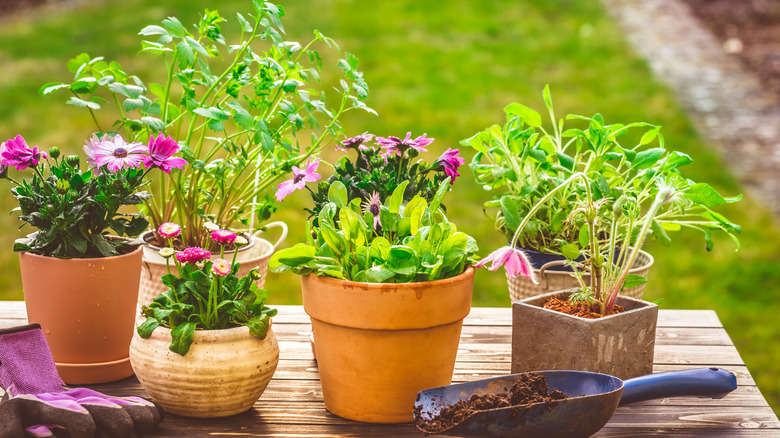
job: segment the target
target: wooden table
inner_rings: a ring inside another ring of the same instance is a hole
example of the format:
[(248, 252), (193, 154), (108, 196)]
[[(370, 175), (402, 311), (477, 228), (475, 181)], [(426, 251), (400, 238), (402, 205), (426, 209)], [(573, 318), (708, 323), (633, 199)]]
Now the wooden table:
[[(716, 365), (732, 371), (737, 375), (739, 389), (722, 399), (709, 399), (685, 397), (642, 402), (619, 408), (609, 423), (595, 437), (640, 437), (658, 435), (669, 436), (780, 437), (780, 423), (762, 395), (714, 311), (706, 310), (661, 310), (659, 314), (654, 372)], [(169, 416), (154, 436), (204, 437), (213, 436), (334, 437), (338, 436), (361, 437), (374, 436), (397, 437), (422, 437), (410, 424), (392, 425), (365, 424), (344, 420), (329, 413), (323, 404), (316, 363), (313, 359), (309, 344), (310, 322), (300, 306), (277, 306), (279, 313), (274, 319), (274, 330), (281, 346), (280, 361), (274, 377), (263, 395), (250, 411), (229, 418), (200, 420)], [(508, 374), (510, 369), (511, 339), (511, 308), (473, 308), (464, 325), (453, 381), (460, 382)], [(0, 302), (0, 328), (26, 324), (26, 313), (22, 302)], [(146, 396), (136, 379), (132, 377), (119, 382), (90, 386), (108, 394)]]

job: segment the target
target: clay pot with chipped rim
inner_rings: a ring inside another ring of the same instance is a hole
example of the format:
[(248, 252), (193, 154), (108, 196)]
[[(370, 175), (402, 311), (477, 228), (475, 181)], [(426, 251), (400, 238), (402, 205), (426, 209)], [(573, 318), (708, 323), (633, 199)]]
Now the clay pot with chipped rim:
[(311, 275), (302, 277), (303, 306), (311, 320), (324, 401), (327, 409), (335, 415), (357, 421), (381, 423), (395, 423), (412, 422), (414, 401), (418, 390), (451, 384), (463, 320), (470, 312), (473, 286), (474, 268), (468, 267), (465, 272), (455, 277), (428, 282), (387, 284), (353, 282)]

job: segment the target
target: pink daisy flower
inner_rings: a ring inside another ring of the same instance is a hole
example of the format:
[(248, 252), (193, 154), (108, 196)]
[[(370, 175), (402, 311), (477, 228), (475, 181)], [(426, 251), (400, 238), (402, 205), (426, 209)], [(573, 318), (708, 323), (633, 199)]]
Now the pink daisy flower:
[(426, 138), (427, 133), (414, 139), (411, 139), (411, 132), (408, 132), (404, 139), (400, 139), (399, 137), (391, 136), (386, 138), (380, 137), (376, 137), (376, 142), (384, 148), (386, 149), (384, 153), (386, 155), (396, 154), (401, 155), (405, 151), (410, 148), (414, 149), (420, 152), (426, 152), (425, 146), (430, 144), (436, 139), (432, 138)]
[(23, 170), (31, 166), (37, 166), (40, 160), (48, 157), (47, 153), (39, 150), (37, 145), (31, 149), (21, 135), (17, 135), (14, 139), (10, 139), (3, 143), (2, 149), (0, 151), (0, 164), (8, 167), (15, 166), (16, 170)]
[(211, 254), (209, 251), (199, 247), (189, 247), (184, 250), (180, 252), (176, 253), (176, 258), (179, 262), (184, 263), (196, 263), (210, 258)]
[(461, 175), (457, 172), (459, 166), (465, 164), (465, 159), (459, 156), (459, 149), (454, 149), (448, 148), (435, 162), (439, 167), (437, 168), (444, 170), (445, 174), (451, 178), (450, 183), (454, 184), (455, 179)]
[(493, 262), (488, 269), (491, 271), (496, 271), (499, 267), (504, 266), (508, 276), (512, 278), (516, 278), (518, 274), (529, 278), (534, 284), (538, 284), (534, 272), (533, 267), (523, 251), (509, 246), (504, 246), (495, 251), (474, 265), (475, 268), (480, 268), (484, 266), (489, 262)]
[(219, 258), (214, 260), (211, 269), (215, 274), (222, 276), (226, 276), (230, 273), (232, 268), (230, 262), (224, 259)]
[(363, 144), (371, 141), (374, 137), (374, 135), (370, 134), (367, 131), (362, 134), (348, 139), (341, 142), (341, 145), (336, 145), (336, 150), (345, 152), (351, 149), (358, 149), (362, 151), (370, 149)]
[(156, 167), (166, 173), (170, 173), (173, 168), (182, 169), (188, 162), (182, 158), (172, 156), (179, 151), (180, 147), (178, 143), (170, 137), (166, 137), (162, 133), (158, 133), (156, 138), (150, 137), (148, 148), (149, 155), (144, 158), (144, 164), (147, 168), (152, 167)]
[(235, 233), (228, 230), (217, 230), (210, 233), (211, 239), (218, 243), (227, 244), (235, 242), (237, 236)]
[(101, 167), (105, 165), (110, 172), (115, 173), (124, 168), (133, 168), (138, 167), (143, 163), (147, 156), (148, 152), (148, 147), (139, 143), (127, 143), (119, 134), (108, 140), (104, 140), (92, 145), (95, 148), (90, 151), (94, 157), (94, 163), (96, 167)]
[(310, 157), (305, 168), (303, 169), (293, 166), (292, 170), (293, 170), (294, 177), (291, 179), (283, 182), (277, 186), (276, 199), (280, 202), (287, 196), (296, 190), (305, 188), (305, 182), (314, 182), (321, 178), (320, 174), (316, 173), (316, 170), (320, 162), (319, 158), (312, 161)]
[(178, 236), (181, 232), (181, 228), (178, 224), (167, 222), (161, 225), (158, 229), (158, 233), (165, 238), (170, 238)]

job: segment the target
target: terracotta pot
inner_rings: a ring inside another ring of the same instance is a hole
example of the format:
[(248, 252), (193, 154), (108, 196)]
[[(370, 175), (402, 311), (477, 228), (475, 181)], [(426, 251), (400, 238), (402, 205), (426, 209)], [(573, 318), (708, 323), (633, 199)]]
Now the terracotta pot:
[[(278, 227), (282, 229), (282, 233), (277, 242), (273, 244), (259, 237), (260, 230), (252, 236), (250, 244), (240, 249), (236, 260), (241, 264), (238, 273), (241, 277), (246, 275), (256, 266), (261, 276), (255, 283), (262, 288), (264, 284), (269, 260), (273, 253), (283, 242), (287, 235), (288, 230), (285, 222), (273, 222), (267, 224), (266, 228)], [(161, 283), (161, 277), (168, 273), (165, 259), (158, 255), (160, 248), (153, 245), (144, 245), (143, 268), (141, 273), (140, 286), (141, 286), (138, 301), (139, 307), (148, 304), (157, 296), (168, 289)], [(147, 231), (140, 236), (148, 243), (152, 239), (152, 231)], [(232, 260), (232, 251), (227, 251), (224, 257), (228, 260)], [(172, 262), (171, 272), (175, 274), (177, 270)], [(219, 254), (213, 254), (212, 259), (219, 258)]]
[(541, 370), (576, 370), (603, 373), (626, 379), (652, 373), (658, 308), (655, 304), (624, 296), (617, 297), (617, 304), (625, 308), (624, 312), (596, 319), (585, 319), (541, 307), (549, 297), (568, 298), (570, 291), (558, 291), (513, 302), (512, 359), (511, 373)]
[(84, 384), (108, 382), (124, 378), (133, 374), (128, 357), (128, 350), (135, 320), (142, 252), (140, 247), (131, 253), (113, 257), (78, 259), (63, 259), (26, 253), (19, 253), (23, 289), (29, 322), (40, 324), (47, 339), (60, 376), (67, 384)]
[(471, 304), (474, 270), (470, 266), (464, 273), (456, 277), (430, 282), (398, 284), (379, 284), (344, 281), (312, 275), (302, 277), (303, 308), (311, 318), (316, 354), (326, 409), (339, 416), (356, 421), (384, 423), (412, 422), (413, 404), (418, 391), (451, 383), (463, 319), (469, 314)]
[[(535, 284), (528, 278), (521, 276), (514, 278), (507, 276), (507, 283), (511, 300), (515, 301), (546, 293), (580, 287), (578, 281), (569, 271), (561, 270), (565, 259), (561, 256), (556, 260), (549, 258), (543, 258), (552, 254), (536, 253), (543, 255), (539, 258), (546, 262), (534, 270), (539, 284)], [(640, 250), (629, 273), (638, 275), (647, 276), (654, 261), (653, 257), (647, 252)], [(623, 290), (620, 295), (641, 299), (645, 288), (645, 284), (636, 287)], [(590, 277), (590, 273), (584, 273), (583, 277), (587, 283)]]
[(130, 348), (130, 359), (137, 377), (147, 394), (169, 413), (190, 417), (202, 418), (230, 416), (250, 409), (264, 391), (275, 372), (279, 357), (279, 348), (275, 335), (270, 328), (265, 339), (260, 339), (250, 334), (248, 327), (243, 326), (224, 330), (196, 330), (190, 350), (183, 356), (170, 351), (171, 329), (157, 327), (149, 338), (143, 339), (135, 331)]

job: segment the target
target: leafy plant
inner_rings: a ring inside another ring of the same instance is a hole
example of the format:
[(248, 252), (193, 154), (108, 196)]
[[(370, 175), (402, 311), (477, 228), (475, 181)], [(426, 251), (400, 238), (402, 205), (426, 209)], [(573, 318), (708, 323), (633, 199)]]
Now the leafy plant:
[(382, 199), (387, 199), (401, 183), (407, 182), (406, 188), (403, 194), (403, 202), (408, 202), (417, 194), (428, 202), (432, 201), (442, 181), (449, 177), (452, 184), (460, 174), (456, 171), (465, 161), (459, 154), (458, 149), (449, 149), (431, 164), (415, 159), (434, 138), (426, 138), (426, 133), (412, 140), (410, 132), (403, 140), (397, 137), (377, 138), (378, 144), (369, 145), (373, 138), (372, 134), (365, 133), (343, 141), (336, 148), (344, 152), (355, 151), (357, 155), (353, 162), (346, 154), (334, 166), (334, 173), (327, 181), (321, 182), (316, 192), (309, 190), (314, 202), (314, 207), (306, 210), (313, 216), (317, 216), (325, 204), (329, 203), (328, 194), (331, 185), (337, 181), (343, 184), (347, 191), (347, 199), (359, 199), (366, 203), (375, 195)]
[[(147, 183), (143, 180), (152, 167), (140, 168), (140, 161), (136, 164), (131, 163), (100, 165), (88, 171), (81, 171), (79, 158), (76, 154), (60, 159), (59, 148), (51, 148), (48, 154), (29, 147), (21, 135), (2, 143), (2, 163), (0, 167), (0, 175), (17, 185), (11, 191), (19, 204), (20, 220), (38, 230), (26, 238), (18, 240), (14, 247), (15, 251), (26, 252), (60, 258), (87, 258), (115, 256), (137, 246), (140, 242), (119, 238), (123, 236), (135, 237), (147, 227), (148, 222), (137, 213), (119, 212), (122, 206), (140, 204), (151, 197), (150, 193), (136, 190)], [(16, 181), (8, 175), (10, 165), (18, 170), (31, 169), (34, 175), (28, 180)], [(113, 153), (117, 143), (110, 139), (98, 143), (106, 153)], [(116, 234), (115, 238), (107, 237), (109, 230)]]
[[(149, 305), (142, 308), (141, 313), (148, 318), (136, 329), (142, 338), (148, 338), (158, 326), (170, 328), (172, 339), (170, 350), (183, 356), (189, 351), (196, 330), (218, 330), (247, 325), (252, 335), (264, 340), (270, 325), (270, 318), (276, 315), (276, 310), (264, 306), (269, 292), (257, 286), (254, 280), (260, 279), (256, 268), (240, 279), (237, 274), (240, 264), (235, 262), (237, 251), (233, 252), (233, 262), (223, 259), (226, 244), (244, 245), (248, 243), (230, 231), (219, 230), (208, 235), (220, 248), (220, 258), (209, 260), (210, 252), (204, 249), (192, 247), (176, 254), (172, 248), (163, 248), (159, 254), (167, 259), (168, 274), (161, 278), (169, 290), (156, 297)], [(171, 274), (170, 263), (172, 257), (179, 276)], [(166, 240), (176, 237), (181, 229), (176, 227), (178, 232), (167, 234)], [(196, 265), (203, 261), (202, 268)]]
[[(183, 224), (183, 246), (202, 246), (208, 240), (201, 225), (208, 220), (231, 228), (246, 227), (252, 230), (275, 211), (277, 203), (267, 191), (296, 166), (318, 154), (328, 141), (337, 137), (342, 130), (339, 120), (344, 113), (354, 108), (375, 113), (363, 103), (369, 88), (357, 68), (358, 60), (349, 53), (337, 63), (342, 73), (335, 106), (327, 104), (324, 91), (313, 85), (319, 78), (323, 63), (315, 47), (319, 42), (337, 48), (334, 41), (315, 30), (313, 40), (305, 44), (284, 40), (283, 9), (271, 3), (254, 0), (252, 13), (246, 17), (238, 12), (232, 23), (239, 39), (229, 43), (221, 28), (226, 21), (217, 11), (206, 10), (192, 27), (184, 26), (176, 17), (168, 17), (159, 25), (146, 26), (139, 34), (151, 38), (142, 42), (141, 52), (159, 57), (159, 65), (164, 68), (164, 82), (151, 82), (128, 73), (120, 64), (82, 53), (68, 62), (68, 68), (74, 75), (73, 83), (48, 83), (41, 88), (42, 95), (65, 89), (72, 95), (67, 102), (90, 111), (100, 133), (123, 131), (131, 141), (151, 141), (160, 133), (177, 140), (190, 167), (166, 176), (155, 185), (160, 194), (144, 207), (156, 229), (163, 223), (173, 221)], [(114, 105), (119, 118), (110, 126), (101, 126), (96, 115), (106, 101)]]
[[(592, 117), (567, 116), (588, 123), (588, 129), (563, 129), (563, 121), (558, 121), (551, 136), (545, 132), (535, 111), (519, 104), (513, 104), (506, 108), (511, 118), (504, 129), (492, 128), (472, 138), (471, 143), (480, 150), (472, 164), (478, 179), (487, 185), (511, 187), (508, 193), (498, 196), (502, 228), (514, 227), (509, 247), (498, 250), (484, 260), (494, 261), (493, 270), (509, 260), (498, 255), (516, 254), (528, 263), (521, 251), (516, 249), (517, 243), (546, 241), (540, 237), (541, 230), (549, 230), (557, 250), (567, 258), (582, 289), (571, 296), (575, 299), (596, 302), (602, 315), (611, 311), (618, 293), (625, 287), (631, 288), (646, 282), (646, 278), (628, 274), (646, 238), (653, 234), (664, 246), (671, 243), (669, 232), (688, 228), (703, 232), (706, 250), (711, 250), (714, 244), (711, 232), (724, 231), (739, 246), (740, 227), (711, 209), (716, 206), (738, 201), (742, 197), (724, 198), (708, 184), (695, 182), (682, 176), (679, 168), (694, 161), (686, 154), (664, 149), (660, 127), (641, 122), (624, 125), (606, 125), (599, 114)], [(623, 148), (616, 139), (635, 127), (650, 127), (632, 149)], [(538, 181), (547, 189), (523, 189), (530, 181)], [(554, 122), (549, 90), (546, 86), (544, 94), (548, 109)], [(532, 269), (521, 272), (513, 267), (511, 277), (519, 273), (533, 279)], [(515, 189), (535, 200), (532, 204), (514, 194)], [(590, 284), (585, 284), (582, 271), (591, 272)], [(554, 234), (554, 221), (562, 223), (561, 233)], [(481, 157), (487, 157), (494, 164), (480, 164)], [(658, 139), (658, 147), (646, 148), (647, 144)], [(526, 228), (533, 223), (538, 224), (529, 232)]]
[(300, 275), (314, 274), (353, 281), (375, 283), (397, 283), (431, 281), (461, 274), (472, 261), (478, 249), (476, 241), (449, 222), (440, 205), (450, 185), (447, 177), (440, 185), (430, 204), (419, 194), (403, 205), (403, 197), (409, 183), (405, 181), (398, 186), (382, 205), (376, 197), (375, 203), (362, 210), (360, 198), (348, 199), (346, 186), (337, 180), (330, 186), (329, 201), (323, 205), (317, 217), (317, 226), (312, 228), (307, 223), (307, 232), (311, 231), (306, 243), (278, 251), (270, 258), (269, 267), (276, 272), (292, 271)]

